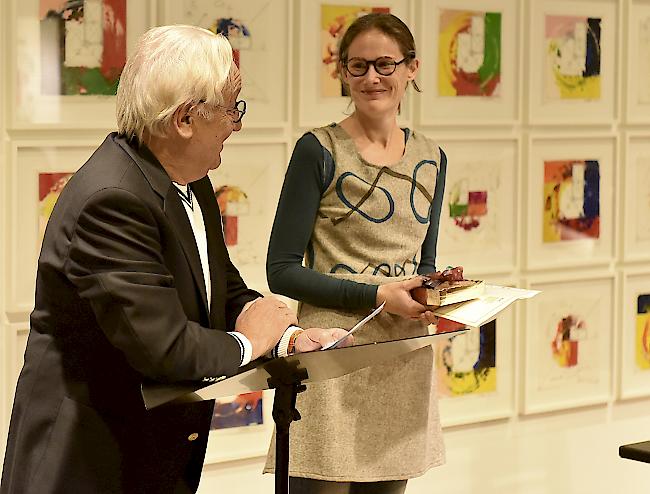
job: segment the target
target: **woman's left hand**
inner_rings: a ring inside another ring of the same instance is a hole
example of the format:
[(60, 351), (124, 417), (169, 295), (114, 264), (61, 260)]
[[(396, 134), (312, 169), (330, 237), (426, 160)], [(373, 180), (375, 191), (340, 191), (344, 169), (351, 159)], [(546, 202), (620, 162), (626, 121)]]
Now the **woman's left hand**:
[(398, 315), (406, 318), (419, 319), (426, 311), (426, 307), (412, 298), (411, 290), (422, 286), (423, 278), (419, 276), (410, 279), (383, 284), (378, 287), (376, 302), (378, 306), (385, 301), (384, 310), (392, 314)]

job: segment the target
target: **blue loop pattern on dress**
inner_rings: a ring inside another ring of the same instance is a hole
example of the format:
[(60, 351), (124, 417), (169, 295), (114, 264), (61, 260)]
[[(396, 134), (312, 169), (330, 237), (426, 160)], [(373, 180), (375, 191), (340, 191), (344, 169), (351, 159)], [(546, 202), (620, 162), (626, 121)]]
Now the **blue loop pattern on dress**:
[(430, 220), (431, 210), (433, 206), (432, 201), (429, 205), (428, 211), (425, 216), (420, 215), (416, 209), (415, 204), (414, 198), (416, 189), (417, 177), (419, 171), (422, 166), (427, 165), (432, 165), (436, 170), (436, 176), (438, 172), (438, 166), (436, 161), (430, 160), (421, 160), (414, 168), (411, 186), (410, 201), (411, 207), (415, 217), (419, 222), (423, 224), (427, 224)]
[(377, 185), (373, 187), (382, 191), (385, 195), (388, 201), (389, 207), (388, 213), (382, 218), (374, 218), (352, 204), (346, 198), (342, 190), (343, 182), (346, 178), (351, 176), (372, 187), (373, 185), (367, 182), (352, 172), (342, 173), (337, 181), (336, 189), (339, 199), (348, 207), (353, 211), (358, 212), (361, 216), (374, 223), (382, 223), (391, 218), (394, 212), (394, 201), (390, 193), (384, 188)]

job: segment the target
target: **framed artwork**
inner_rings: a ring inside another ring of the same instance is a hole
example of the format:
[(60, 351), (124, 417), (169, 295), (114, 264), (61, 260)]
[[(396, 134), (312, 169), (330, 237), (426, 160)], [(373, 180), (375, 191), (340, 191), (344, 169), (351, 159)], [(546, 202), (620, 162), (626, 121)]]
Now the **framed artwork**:
[(620, 325), (622, 329), (620, 350), (620, 398), (633, 398), (645, 396), (650, 396), (650, 270), (630, 270), (623, 271), (623, 284), (622, 321)]
[(617, 145), (616, 137), (604, 135), (600, 137), (572, 138), (567, 136), (530, 138), (529, 147), (527, 210), (527, 251), (526, 268), (539, 269), (606, 264), (612, 261), (614, 253), (614, 205), (616, 149)]
[(531, 27), (529, 49), (529, 121), (536, 124), (608, 124), (616, 117), (616, 74), (619, 69), (616, 62), (619, 9), (619, 0), (541, 0), (531, 3), (528, 21)]
[(260, 391), (225, 398), (218, 400), (215, 405), (206, 454), (205, 463), (214, 463), (263, 456), (267, 453), (274, 429), (274, 424), (272, 416), (273, 391)]
[(423, 125), (437, 125), (503, 123), (510, 123), (519, 120), (519, 84), (520, 8), (520, 2), (516, 0), (437, 0), (423, 2), (419, 30), (421, 35), (418, 41), (422, 63), (419, 78), (423, 92), (419, 96), (419, 122)]
[[(338, 44), (350, 24), (358, 17), (371, 12), (389, 12), (394, 14), (410, 26), (410, 20), (407, 0), (317, 0), (297, 3), (299, 9), (300, 39), (299, 50), (300, 72), (298, 107), (298, 125), (303, 128), (311, 128), (318, 127), (342, 120), (353, 111), (350, 99), (344, 92), (336, 72), (338, 57)], [(399, 118), (400, 123), (408, 122), (410, 118), (409, 94), (413, 94), (413, 90), (409, 89)]]
[(165, 0), (164, 20), (168, 24), (189, 24), (199, 26), (226, 36), (233, 47), (234, 58), (240, 69), (242, 77), (242, 89), (239, 98), (247, 101), (247, 111), (245, 119), (245, 127), (267, 127), (285, 125), (288, 119), (288, 100), (290, 92), (288, 71), (291, 66), (289, 60), (292, 19), (291, 19), (287, 0), (248, 0), (244, 2), (239, 0)]
[(15, 20), (10, 26), (9, 71), (16, 75), (11, 79), (10, 88), (11, 127), (16, 128), (115, 128), (115, 95), (119, 78), (127, 57), (132, 51), (139, 36), (150, 26), (153, 4), (148, 0), (87, 0), (76, 2), (64, 0), (12, 0), (9, 17)]
[(527, 302), (525, 309), (526, 315), (524, 365), (525, 370), (524, 413), (535, 413), (603, 403), (609, 399), (611, 394), (611, 375), (615, 296), (613, 275), (608, 274), (586, 274), (575, 272), (566, 274), (562, 277), (529, 279), (529, 288), (543, 292)]
[(650, 260), (650, 189), (648, 185), (650, 181), (650, 135), (646, 133), (637, 134), (628, 132), (626, 138), (623, 193), (623, 214), (621, 218), (624, 235), (624, 242), (623, 253), (626, 261), (645, 260)]
[(518, 219), (519, 141), (515, 139), (484, 137), (470, 140), (445, 138), (440, 144), (448, 159), (445, 191), (438, 237), (436, 266), (462, 265), (470, 278), (485, 273), (512, 272), (517, 264), (517, 231)]
[(632, 0), (629, 4), (627, 22), (627, 37), (626, 64), (625, 73), (627, 73), (625, 98), (626, 106), (626, 122), (631, 123), (650, 123), (650, 0)]
[(101, 142), (102, 141), (75, 141), (67, 143), (60, 141), (14, 141), (11, 153), (8, 181), (11, 186), (7, 188), (9, 196), (6, 203), (10, 209), (10, 221), (8, 227), (12, 233), (7, 244), (8, 256), (8, 271), (7, 285), (9, 289), (7, 301), (8, 310), (26, 314), (32, 310), (37, 262), (45, 225), (60, 191), (73, 172), (83, 165)]
[(231, 260), (238, 269), (248, 286), (260, 292), (268, 292), (265, 264), (269, 238), (286, 168), (286, 144), (237, 143), (228, 141), (222, 152), (222, 162), (219, 168), (209, 173), (221, 211), (224, 236)]
[[(434, 344), (436, 364), (437, 386), (442, 426), (446, 427), (499, 419), (514, 415), (514, 405), (513, 368), (515, 341), (515, 307), (512, 306), (499, 315), (497, 319), (479, 328), (474, 328), (462, 334), (439, 340)], [(441, 320), (438, 327), (443, 330), (445, 321)]]

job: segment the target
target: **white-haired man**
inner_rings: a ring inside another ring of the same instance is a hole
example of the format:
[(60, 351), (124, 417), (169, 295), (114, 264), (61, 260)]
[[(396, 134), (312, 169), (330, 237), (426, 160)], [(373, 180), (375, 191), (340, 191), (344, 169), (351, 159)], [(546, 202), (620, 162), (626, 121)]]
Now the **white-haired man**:
[(24, 365), (17, 386), (0, 489), (1, 494), (94, 493), (195, 493), (199, 482), (214, 403), (209, 401), (167, 405), (146, 412), (139, 388), (146, 377), (167, 383), (233, 374), (242, 365), (274, 349), (279, 354), (316, 349), (341, 334), (342, 330), (311, 328), (303, 331), (295, 327), (296, 316), (280, 301), (248, 289), (228, 257), (221, 230), (218, 206), (206, 173), (218, 167), (224, 140), (240, 128), (245, 106), (236, 101), (242, 83), (227, 39), (191, 25), (154, 28), (144, 35), (123, 71), (117, 97), (118, 133), (111, 133), (63, 190), (46, 230), (38, 267), (35, 302)]

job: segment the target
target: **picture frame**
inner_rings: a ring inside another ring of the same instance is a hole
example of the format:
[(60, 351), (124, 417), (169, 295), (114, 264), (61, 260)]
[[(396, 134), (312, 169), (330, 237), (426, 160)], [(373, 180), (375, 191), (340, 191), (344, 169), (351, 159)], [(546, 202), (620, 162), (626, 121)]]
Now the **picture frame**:
[[(335, 76), (335, 72), (337, 41), (359, 10), (377, 8), (390, 8), (390, 12), (396, 15), (408, 25), (412, 26), (409, 0), (317, 0), (306, 2), (297, 2), (300, 41), (298, 51), (300, 80), (296, 81), (298, 89), (297, 114), (297, 125), (305, 130), (318, 127), (342, 120), (354, 110), (349, 97), (341, 96), (323, 96), (323, 92), (330, 94), (335, 90), (336, 84), (340, 85)], [(412, 107), (411, 98), (415, 91), (409, 89), (402, 104), (398, 121), (402, 126), (411, 121)], [(351, 8), (339, 15), (333, 10), (346, 6)], [(334, 24), (326, 29), (321, 23), (328, 23), (329, 17)], [(342, 25), (337, 19), (342, 17)], [(323, 11), (323, 7), (331, 9)]]
[(625, 138), (625, 152), (622, 195), (622, 213), (620, 220), (623, 231), (623, 254), (625, 261), (645, 261), (650, 260), (650, 192), (647, 185), (650, 181), (650, 132), (637, 132), (627, 131)]
[(473, 276), (498, 273), (512, 273), (518, 265), (519, 209), (517, 205), (520, 194), (520, 140), (502, 135), (484, 135), (477, 138), (467, 139), (459, 137), (441, 137), (440, 144), (447, 157), (447, 168), (445, 192), (439, 227), (436, 265), (442, 267), (449, 265), (462, 265), (467, 273)]
[(289, 97), (292, 88), (289, 76), (291, 68), (290, 49), (292, 40), (293, 10), (289, 8), (288, 0), (248, 0), (244, 2), (237, 0), (164, 0), (164, 12), (162, 16), (166, 24), (189, 24), (224, 33), (230, 39), (242, 77), (242, 88), (239, 98), (247, 101), (247, 110), (244, 123), (244, 128), (283, 127), (288, 123), (289, 113)]
[(627, 46), (624, 72), (626, 76), (625, 107), (625, 121), (630, 124), (645, 124), (650, 123), (650, 78), (650, 40), (650, 0), (630, 0), (627, 12)]
[(287, 165), (286, 144), (275, 142), (262, 143), (240, 139), (227, 142), (221, 154), (222, 158), (221, 165), (215, 170), (210, 171), (208, 175), (211, 180), (220, 205), (225, 239), (231, 260), (249, 287), (262, 293), (269, 291), (266, 279), (266, 255), (271, 231)]
[(615, 188), (618, 138), (608, 133), (598, 137), (594, 134), (589, 137), (562, 135), (529, 135), (528, 153), (525, 238), (526, 242), (526, 269), (533, 270), (595, 265), (607, 265), (613, 262), (615, 252), (614, 231)]
[(541, 125), (564, 124), (568, 123), (585, 125), (608, 124), (617, 117), (617, 75), (620, 65), (617, 60), (619, 40), (618, 30), (620, 14), (620, 0), (540, 0), (530, 3), (528, 20), (530, 27), (528, 66), (528, 119), (530, 123)]
[[(493, 321), (479, 328), (472, 328), (466, 333), (447, 339), (441, 339), (434, 343), (438, 394), (441, 421), (443, 428), (509, 418), (515, 415), (514, 369), (517, 332), (517, 306), (511, 306), (504, 311)], [(511, 279), (486, 278), (486, 282), (512, 286), (517, 284)]]
[(9, 228), (13, 233), (7, 244), (8, 264), (9, 268), (6, 273), (8, 290), (7, 310), (27, 316), (34, 306), (34, 290), (38, 258), (42, 239), (39, 236), (39, 218), (41, 214), (40, 207), (48, 204), (48, 209), (54, 205), (51, 196), (43, 203), (39, 198), (39, 174), (73, 173), (88, 159), (102, 141), (98, 140), (65, 141), (61, 140), (23, 140), (12, 141), (8, 178), (8, 196), (6, 204), (10, 205)]
[[(114, 51), (109, 55), (102, 54), (103, 38), (100, 26), (107, 27), (102, 22), (102, 4), (95, 1), (96, 7), (85, 14), (93, 20), (85, 23), (63, 13), (54, 16), (47, 10), (54, 5), (55, 1), (33, 0), (10, 0), (9, 18), (16, 20), (9, 24), (9, 73), (15, 74), (9, 84), (10, 127), (14, 129), (114, 129), (116, 125), (114, 93), (124, 60), (133, 52), (138, 38), (151, 26), (155, 15), (156, 3), (152, 0), (113, 0), (117, 2), (125, 1), (126, 10), (120, 15), (114, 13)], [(68, 51), (63, 54), (54, 49), (64, 36), (69, 36)], [(66, 1), (61, 0), (58, 10)], [(122, 23), (125, 19), (126, 25), (125, 31)]]
[(627, 268), (623, 271), (621, 276), (623, 284), (621, 310), (620, 332), (619, 373), (619, 398), (624, 399), (638, 398), (650, 396), (650, 268), (640, 269)]
[[(521, 44), (520, 21), (522, 12), (521, 3), (517, 0), (435, 0), (423, 2), (418, 31), (420, 35), (418, 41), (422, 62), (418, 79), (421, 83), (422, 93), (418, 95), (419, 105), (419, 121), (421, 125), (460, 125), (511, 124), (520, 120), (520, 48)], [(462, 49), (466, 56), (459, 56), (459, 35), (471, 40), (470, 47), (475, 43), (471, 35), (473, 23), (478, 22), (482, 30), (483, 42), (478, 42), (483, 53), (477, 48)], [(491, 21), (486, 21), (486, 13), (491, 13)], [(485, 34), (486, 26), (494, 26)]]
[(562, 276), (550, 274), (527, 278), (527, 287), (542, 292), (525, 304), (524, 350), (522, 356), (524, 375), (524, 387), (522, 395), (522, 408), (524, 415), (606, 403), (611, 398), (612, 352), (616, 291), (613, 272), (604, 270), (588, 272), (565, 272)]
[[(265, 390), (262, 396), (262, 423), (258, 424), (214, 430), (210, 430), (204, 464), (209, 464), (266, 456), (274, 431), (274, 423), (272, 415), (274, 393), (273, 390)], [(219, 401), (226, 402), (234, 397), (229, 397)]]

